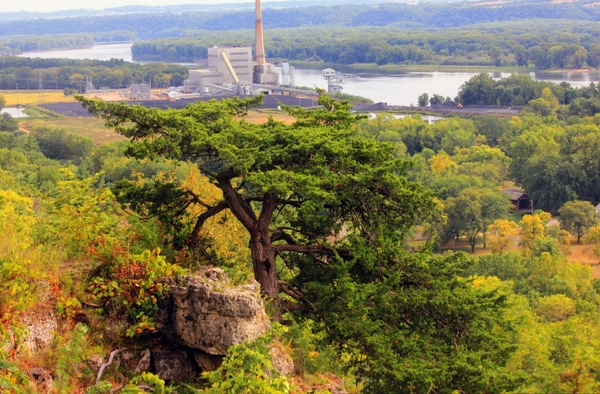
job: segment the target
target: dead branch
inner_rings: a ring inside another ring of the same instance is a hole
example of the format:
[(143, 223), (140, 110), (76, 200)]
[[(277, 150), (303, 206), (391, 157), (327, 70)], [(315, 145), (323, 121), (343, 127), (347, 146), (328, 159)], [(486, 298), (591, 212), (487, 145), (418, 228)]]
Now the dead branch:
[(128, 349), (126, 348), (120, 348), (122, 349), (118, 349), (111, 352), (108, 361), (105, 363), (103, 363), (98, 372), (95, 384), (97, 385), (98, 384), (105, 369), (112, 364), (113, 361), (115, 356), (124, 351)]

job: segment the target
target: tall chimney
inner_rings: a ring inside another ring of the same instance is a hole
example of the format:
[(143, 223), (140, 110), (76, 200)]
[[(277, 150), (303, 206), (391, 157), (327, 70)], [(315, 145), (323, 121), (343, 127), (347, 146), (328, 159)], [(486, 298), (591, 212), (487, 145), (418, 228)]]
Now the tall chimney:
[(258, 65), (262, 65), (266, 63), (266, 58), (265, 54), (263, 33), (262, 20), (262, 14), (260, 0), (255, 0), (256, 23), (255, 28), (255, 39), (256, 43), (255, 54), (255, 60)]

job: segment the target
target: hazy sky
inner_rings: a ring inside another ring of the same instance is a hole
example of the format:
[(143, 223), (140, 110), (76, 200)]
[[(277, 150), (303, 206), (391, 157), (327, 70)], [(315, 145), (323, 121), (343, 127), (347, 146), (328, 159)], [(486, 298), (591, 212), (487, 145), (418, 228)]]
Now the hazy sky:
[(234, 3), (251, 2), (254, 0), (20, 0), (12, 1), (4, 0), (0, 8), (0, 12), (25, 11), (35, 11), (39, 12), (54, 11), (70, 9), (98, 9), (109, 8), (127, 5), (146, 5), (153, 6), (187, 4), (213, 4)]

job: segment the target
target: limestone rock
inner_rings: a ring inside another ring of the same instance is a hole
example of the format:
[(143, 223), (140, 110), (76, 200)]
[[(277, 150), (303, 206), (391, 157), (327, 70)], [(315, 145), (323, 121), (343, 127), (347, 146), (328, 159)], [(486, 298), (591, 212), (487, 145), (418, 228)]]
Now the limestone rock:
[(191, 364), (188, 359), (187, 352), (183, 350), (157, 349), (152, 350), (152, 357), (154, 361), (154, 369), (156, 373), (161, 379), (173, 382), (181, 382), (192, 372)]
[(52, 393), (53, 391), (54, 385), (52, 376), (49, 371), (43, 368), (34, 367), (29, 370), (29, 374), (33, 381), (38, 392), (43, 393)]
[(274, 368), (279, 371), (282, 375), (287, 376), (291, 376), (294, 372), (294, 364), (292, 359), (289, 353), (282, 344), (278, 342), (274, 342), (270, 350), (271, 361)]
[(91, 370), (95, 373), (97, 373), (100, 369), (104, 363), (104, 360), (102, 356), (98, 354), (94, 353), (89, 355), (86, 361)]
[(254, 340), (266, 332), (270, 327), (270, 321), (264, 310), (263, 302), (259, 294), (259, 285), (256, 281), (242, 286), (232, 286), (226, 274), (221, 268), (205, 267), (191, 276), (186, 276), (178, 279), (177, 283), (171, 283), (171, 292), (159, 301), (159, 311), (156, 317), (157, 326), (172, 342), (213, 355), (226, 355), (227, 348), (233, 344)]
[(32, 355), (49, 348), (53, 345), (58, 326), (55, 314), (51, 312), (47, 312), (42, 314), (37, 313), (28, 315), (24, 317), (23, 322), (27, 328), (27, 332), (23, 338), (23, 344), (29, 353)]

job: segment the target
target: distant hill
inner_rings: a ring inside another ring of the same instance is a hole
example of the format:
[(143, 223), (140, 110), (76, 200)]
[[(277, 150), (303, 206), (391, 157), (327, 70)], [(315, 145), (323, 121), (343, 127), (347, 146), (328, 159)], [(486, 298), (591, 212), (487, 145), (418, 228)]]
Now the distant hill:
[[(346, 1), (330, 0), (325, 2), (309, 1), (300, 3), (291, 1), (275, 2), (266, 2), (263, 7), (263, 20), (266, 29), (312, 26), (391, 26), (421, 28), (434, 28), (460, 27), (481, 23), (537, 19), (567, 19), (577, 21), (597, 21), (600, 17), (599, 7), (587, 7), (581, 2), (518, 1), (510, 2), (498, 1), (473, 3), (469, 2), (452, 3), (446, 2), (431, 2), (414, 4), (404, 3), (379, 3), (375, 1), (363, 0)], [(50, 13), (0, 13), (0, 36), (35, 34), (55, 34), (93, 33), (118, 30), (134, 31), (141, 39), (187, 36), (190, 30), (207, 30), (211, 31), (226, 30), (254, 29), (254, 17), (253, 3), (247, 3), (208, 5), (184, 5), (157, 7), (145, 6), (130, 6), (106, 9), (101, 11), (87, 10), (75, 10)]]

